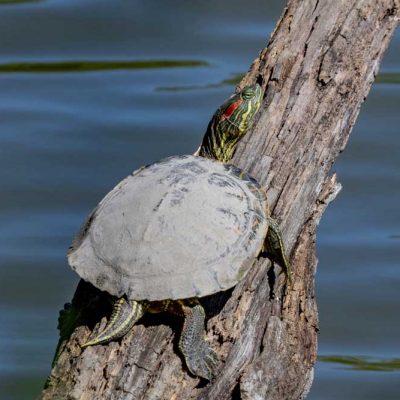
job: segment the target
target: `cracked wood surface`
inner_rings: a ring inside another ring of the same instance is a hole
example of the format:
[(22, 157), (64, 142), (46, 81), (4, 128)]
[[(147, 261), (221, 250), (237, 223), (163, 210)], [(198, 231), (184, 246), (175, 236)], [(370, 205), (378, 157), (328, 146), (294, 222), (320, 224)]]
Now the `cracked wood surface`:
[(266, 89), (266, 95), (253, 130), (242, 140), (232, 162), (249, 172), (267, 189), (272, 214), (280, 223), (294, 273), (294, 289), (285, 292), (283, 275), (274, 274), (267, 259), (260, 258), (246, 277), (234, 290), (207, 300), (206, 308), (211, 311), (207, 326), (208, 337), (222, 361), (215, 381), (208, 385), (191, 376), (185, 368), (177, 350), (177, 337), (182, 321), (169, 315), (146, 316), (122, 341), (88, 348), (83, 353), (79, 345), (87, 339), (92, 330), (104, 329), (106, 319), (98, 320), (111, 311), (107, 297), (83, 281), (79, 284), (69, 311), (65, 312), (56, 360), (42, 395), (43, 399), (232, 399), (300, 399), (305, 397), (312, 382), (317, 346), (318, 319), (314, 291), (314, 277), (316, 269), (315, 230), (323, 211), (340, 189), (335, 176), (330, 176), (329, 171), (337, 155), (344, 149), (361, 104), (367, 95), (378, 69), (379, 64), (399, 19), (399, 0), (319, 0), (311, 1), (291, 0), (288, 4), (272, 35), (268, 45), (253, 63), (241, 86), (258, 79)]

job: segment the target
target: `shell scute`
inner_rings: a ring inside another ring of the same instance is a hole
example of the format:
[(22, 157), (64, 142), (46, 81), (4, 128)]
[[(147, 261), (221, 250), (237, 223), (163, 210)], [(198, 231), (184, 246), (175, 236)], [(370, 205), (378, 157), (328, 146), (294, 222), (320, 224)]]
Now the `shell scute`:
[(84, 279), (116, 296), (126, 295), (134, 300), (153, 300), (176, 299), (205, 296), (234, 286), (246, 273), (261, 249), (268, 227), (265, 211), (267, 207), (264, 193), (256, 182), (238, 168), (200, 157), (192, 156), (180, 156), (169, 158), (142, 168), (130, 175), (106, 195), (89, 217), (74, 241), (68, 256), (70, 265)]

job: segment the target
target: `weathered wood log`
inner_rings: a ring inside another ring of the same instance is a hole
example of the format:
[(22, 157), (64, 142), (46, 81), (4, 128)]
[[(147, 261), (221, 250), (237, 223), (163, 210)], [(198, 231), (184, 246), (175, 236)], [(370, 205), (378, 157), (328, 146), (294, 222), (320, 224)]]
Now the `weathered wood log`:
[(290, 0), (266, 48), (255, 61), (240, 86), (257, 79), (266, 89), (265, 101), (254, 128), (241, 143), (234, 157), (233, 163), (248, 171), (267, 189), (273, 216), (280, 222), (295, 276), (293, 290), (285, 290), (283, 276), (273, 273), (268, 259), (260, 258), (246, 277), (233, 291), (209, 300), (211, 309), (219, 309), (208, 319), (208, 336), (222, 361), (216, 380), (208, 385), (188, 373), (176, 348), (176, 334), (182, 321), (168, 315), (157, 315), (143, 319), (122, 341), (88, 348), (83, 353), (79, 347), (88, 337), (92, 329), (104, 329), (105, 320), (94, 326), (109, 310), (107, 296), (84, 282), (79, 283), (71, 308), (61, 318), (60, 341), (54, 365), (42, 395), (43, 399), (249, 399), (300, 399), (306, 396), (312, 381), (317, 345), (318, 318), (314, 292), (314, 277), (316, 269), (315, 244), (315, 229), (324, 210), (340, 188), (335, 176), (328, 176), (331, 165), (346, 143), (355, 120), (377, 72), (380, 61), (399, 20), (399, 0), (314, 0), (310, 1)]

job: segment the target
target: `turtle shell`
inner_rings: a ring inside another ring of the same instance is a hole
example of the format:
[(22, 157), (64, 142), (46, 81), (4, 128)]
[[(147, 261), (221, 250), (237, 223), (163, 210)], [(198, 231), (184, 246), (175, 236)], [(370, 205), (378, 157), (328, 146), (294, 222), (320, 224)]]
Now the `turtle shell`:
[(148, 300), (180, 299), (205, 296), (231, 288), (247, 273), (261, 249), (268, 227), (266, 218), (267, 206), (265, 194), (256, 181), (237, 167), (201, 157), (188, 155), (172, 157), (139, 169), (123, 180), (111, 191), (104, 198), (92, 212), (72, 243), (68, 256), (71, 267), (85, 280), (115, 296), (127, 295), (129, 299)]

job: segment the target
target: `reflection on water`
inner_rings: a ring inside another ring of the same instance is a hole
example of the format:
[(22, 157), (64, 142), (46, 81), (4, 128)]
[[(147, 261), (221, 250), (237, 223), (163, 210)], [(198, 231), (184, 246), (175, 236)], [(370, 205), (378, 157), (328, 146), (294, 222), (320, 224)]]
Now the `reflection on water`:
[(399, 84), (400, 82), (400, 73), (380, 73), (376, 78), (376, 82), (379, 83), (386, 83)]
[(39, 2), (43, 0), (0, 0), (0, 6), (4, 4), (5, 5), (10, 4), (27, 3)]
[(216, 89), (220, 88), (224, 86), (234, 87), (240, 82), (244, 75), (245, 74), (239, 73), (234, 75), (230, 78), (224, 79), (219, 82), (215, 83), (211, 83), (200, 85), (196, 85), (174, 86), (160, 86), (155, 89), (158, 91), (166, 91), (166, 92), (170, 91), (172, 92), (201, 90), (206, 89)]
[(172, 68), (183, 68), (191, 67), (208, 66), (207, 62), (196, 60), (149, 60), (127, 61), (120, 60), (116, 61), (73, 61), (51, 62), (34, 62), (0, 64), (0, 73), (57, 73), (102, 71), (111, 70), (149, 69)]
[(319, 356), (317, 361), (338, 364), (345, 366), (354, 370), (363, 371), (381, 371), (385, 372), (392, 371), (400, 371), (400, 358), (387, 359), (381, 360), (377, 360), (371, 357), (363, 356), (343, 356), (328, 355), (324, 356)]

